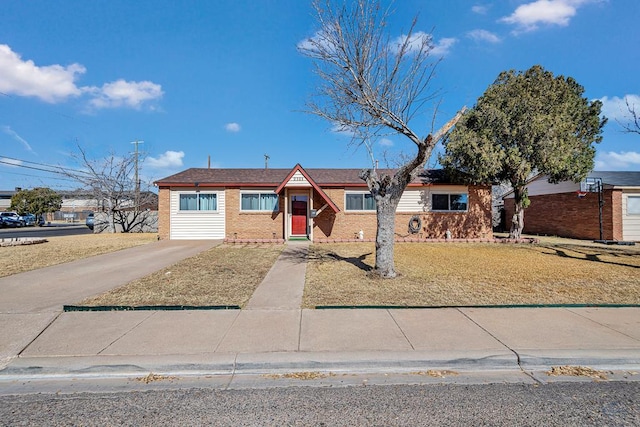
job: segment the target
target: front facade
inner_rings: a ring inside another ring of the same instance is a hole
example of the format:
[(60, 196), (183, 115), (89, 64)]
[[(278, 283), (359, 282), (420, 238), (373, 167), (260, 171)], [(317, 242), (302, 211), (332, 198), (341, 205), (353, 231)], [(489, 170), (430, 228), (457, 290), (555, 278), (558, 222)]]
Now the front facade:
[[(297, 165), (292, 169), (190, 169), (155, 182), (159, 189), (159, 234), (161, 239), (226, 239), (232, 241), (252, 239), (277, 240), (303, 238), (316, 241), (333, 240), (374, 239), (376, 232), (376, 218), (375, 203), (365, 183), (359, 178), (357, 169), (305, 169)], [(491, 186), (470, 186), (445, 181), (442, 171), (426, 171), (406, 188), (396, 212), (396, 234), (397, 238), (444, 238), (448, 229), (452, 238), (491, 238)]]
[[(619, 241), (640, 241), (640, 172), (611, 172), (593, 171), (585, 181), (578, 183), (567, 181), (556, 184), (549, 184), (547, 176), (541, 175), (535, 177), (527, 185), (529, 198), (531, 202), (524, 215), (524, 232), (530, 234), (552, 235), (582, 239), (599, 239)], [(514, 211), (513, 194), (506, 194), (504, 207), (509, 228)], [(600, 205), (602, 205), (602, 214), (600, 214)], [(602, 237), (599, 235), (602, 227)]]

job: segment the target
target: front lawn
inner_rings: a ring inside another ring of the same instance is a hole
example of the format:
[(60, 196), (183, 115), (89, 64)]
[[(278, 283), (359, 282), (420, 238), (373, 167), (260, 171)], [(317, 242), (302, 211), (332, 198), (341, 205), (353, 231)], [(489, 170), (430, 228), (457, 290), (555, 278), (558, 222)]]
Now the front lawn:
[(523, 304), (640, 304), (640, 248), (630, 247), (595, 245), (584, 242), (554, 239), (544, 240), (539, 244), (443, 243), (398, 243), (395, 247), (396, 267), (401, 276), (393, 280), (371, 279), (367, 273), (373, 266), (375, 250), (373, 244), (326, 244), (312, 246), (310, 254), (303, 305), (308, 308), (323, 305), (444, 306)]
[(270, 245), (238, 246), (222, 245), (204, 252), (101, 295), (83, 301), (78, 305), (91, 306), (109, 305), (123, 306), (148, 306), (171, 305), (206, 306), (237, 305), (241, 306), (246, 303), (273, 265), (283, 248), (283, 245)]
[(49, 237), (45, 243), (0, 247), (0, 277), (8, 276), (45, 267), (73, 261), (80, 259), (146, 244), (157, 240), (157, 235), (150, 233), (127, 233), (112, 234), (102, 233), (73, 236)]

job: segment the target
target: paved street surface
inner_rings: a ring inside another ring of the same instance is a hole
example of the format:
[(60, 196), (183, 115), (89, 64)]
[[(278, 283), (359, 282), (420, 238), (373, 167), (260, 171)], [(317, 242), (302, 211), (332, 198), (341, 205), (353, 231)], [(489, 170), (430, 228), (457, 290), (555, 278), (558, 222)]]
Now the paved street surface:
[(94, 232), (83, 224), (54, 224), (54, 225), (38, 227), (40, 226), (16, 228), (4, 228), (0, 229), (0, 239), (17, 238), (22, 238), (26, 237), (31, 238), (46, 238), (62, 236), (69, 236), (89, 234)]
[(145, 392), (58, 394), (37, 394), (0, 397), (0, 425), (12, 426), (19, 425), (41, 426), (70, 425), (96, 426), (111, 425), (134, 426), (176, 425), (255, 426), (426, 426), (432, 425), (453, 426), (640, 426), (640, 382), (581, 382), (540, 385), (527, 384), (449, 385), (412, 385), (333, 387), (298, 387), (230, 390), (222, 391), (213, 389), (156, 390)]

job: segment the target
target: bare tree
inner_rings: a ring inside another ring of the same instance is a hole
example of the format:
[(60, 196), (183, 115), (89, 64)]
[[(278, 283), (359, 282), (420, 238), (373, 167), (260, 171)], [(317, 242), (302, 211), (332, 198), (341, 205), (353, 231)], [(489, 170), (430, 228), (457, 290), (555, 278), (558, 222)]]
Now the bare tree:
[(80, 166), (81, 170), (62, 169), (63, 173), (82, 184), (85, 192), (89, 193), (96, 201), (98, 208), (106, 214), (107, 220), (103, 222), (96, 221), (95, 228), (99, 231), (107, 231), (113, 233), (119, 230), (124, 233), (144, 230), (155, 223), (157, 219), (151, 213), (149, 208), (157, 206), (157, 195), (150, 191), (150, 187), (147, 183), (141, 189), (141, 183), (135, 181), (137, 162), (134, 156), (119, 156), (112, 152), (104, 158), (97, 160), (89, 158), (85, 150), (78, 144), (78, 151), (73, 156)]
[(636, 110), (635, 104), (630, 103), (628, 96), (625, 101), (629, 115), (624, 123), (623, 122), (619, 122), (623, 128), (623, 132), (640, 134), (640, 118), (639, 114)]
[(353, 142), (367, 147), (373, 158), (372, 141), (384, 135), (394, 134), (403, 135), (415, 145), (417, 152), (391, 174), (380, 173), (374, 168), (361, 170), (360, 176), (367, 184), (376, 201), (377, 223), (375, 273), (384, 279), (397, 276), (394, 265), (395, 213), (398, 202), (406, 187), (424, 167), (438, 141), (452, 128), (462, 115), (464, 108), (440, 130), (422, 137), (409, 125), (427, 102), (435, 100), (434, 93), (427, 92), (439, 59), (429, 56), (434, 46), (432, 35), (414, 31), (418, 20), (413, 20), (407, 34), (393, 42), (386, 34), (389, 10), (383, 8), (380, 1), (360, 0), (337, 5), (331, 0), (315, 0), (313, 5), (320, 28), (314, 37), (299, 45), (300, 52), (313, 60), (316, 74), (324, 82), (308, 105), (310, 112), (326, 119), (338, 127), (353, 132)]

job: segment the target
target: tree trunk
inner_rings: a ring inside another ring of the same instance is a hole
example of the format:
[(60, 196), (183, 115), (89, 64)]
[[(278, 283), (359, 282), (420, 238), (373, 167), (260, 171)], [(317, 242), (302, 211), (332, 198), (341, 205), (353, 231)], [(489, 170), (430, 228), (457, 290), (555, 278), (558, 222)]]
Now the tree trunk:
[(395, 217), (397, 204), (397, 200), (390, 197), (380, 197), (376, 199), (377, 224), (375, 266), (375, 270), (376, 274), (383, 278), (394, 278), (397, 274), (395, 270), (394, 259), (395, 227)]
[(515, 200), (514, 214), (512, 218), (512, 221), (509, 238), (514, 239), (520, 239), (523, 231), (524, 225), (524, 214), (525, 206), (527, 198), (526, 193), (520, 190), (514, 190), (514, 202)]
[(415, 157), (396, 170), (392, 177), (386, 174), (379, 176), (376, 169), (365, 169), (360, 172), (359, 177), (365, 181), (376, 202), (377, 223), (376, 244), (376, 258), (374, 272), (382, 278), (393, 278), (397, 275), (394, 264), (395, 224), (396, 209), (401, 196), (407, 186), (423, 169), (435, 145), (459, 120), (466, 109), (464, 106), (455, 116), (434, 134), (430, 134), (423, 140), (414, 139), (418, 150)]

